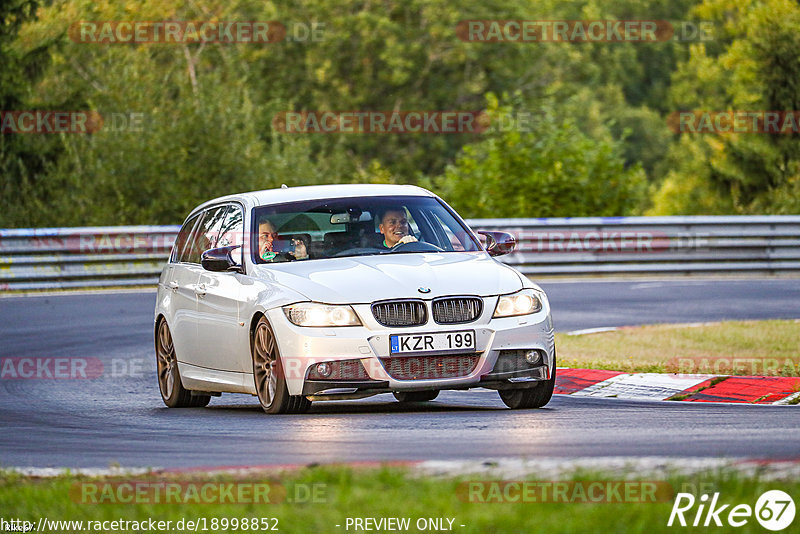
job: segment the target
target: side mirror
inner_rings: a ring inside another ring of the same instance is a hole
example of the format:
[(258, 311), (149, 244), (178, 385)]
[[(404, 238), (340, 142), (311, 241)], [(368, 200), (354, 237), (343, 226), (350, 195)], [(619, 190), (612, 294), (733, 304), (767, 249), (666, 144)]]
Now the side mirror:
[(201, 256), (201, 264), (204, 269), (214, 272), (227, 272), (225, 271), (243, 272), (242, 267), (233, 260), (231, 253), (235, 250), (241, 247), (241, 245), (229, 246), (211, 249), (204, 251)]
[(513, 251), (516, 245), (516, 240), (514, 236), (506, 232), (492, 231), (478, 231), (477, 233), (486, 236), (486, 250), (490, 256), (499, 256), (507, 254)]

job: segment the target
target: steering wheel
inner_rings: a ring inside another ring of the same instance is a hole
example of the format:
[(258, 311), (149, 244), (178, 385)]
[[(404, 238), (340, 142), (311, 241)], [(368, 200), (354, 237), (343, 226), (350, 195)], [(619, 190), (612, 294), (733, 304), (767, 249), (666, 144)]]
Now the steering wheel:
[(406, 252), (443, 252), (443, 249), (435, 245), (422, 241), (413, 241), (406, 243), (399, 243), (389, 250), (388, 253), (394, 253), (403, 251)]

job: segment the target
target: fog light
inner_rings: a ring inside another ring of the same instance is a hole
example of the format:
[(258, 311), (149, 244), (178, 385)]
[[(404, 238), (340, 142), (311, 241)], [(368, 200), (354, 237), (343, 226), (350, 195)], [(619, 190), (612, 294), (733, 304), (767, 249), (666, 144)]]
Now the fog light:
[(324, 377), (329, 377), (332, 371), (332, 366), (328, 363), (320, 363), (316, 365), (316, 370), (318, 374)]
[(528, 363), (533, 365), (534, 364), (538, 363), (540, 359), (540, 355), (539, 351), (535, 350), (525, 351), (525, 359)]

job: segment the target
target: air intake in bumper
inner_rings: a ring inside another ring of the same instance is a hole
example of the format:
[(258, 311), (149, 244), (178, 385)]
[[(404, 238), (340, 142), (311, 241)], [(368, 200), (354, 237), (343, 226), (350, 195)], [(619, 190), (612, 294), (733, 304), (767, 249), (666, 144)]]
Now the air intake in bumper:
[(481, 355), (477, 353), (468, 354), (433, 356), (414, 356), (381, 358), (380, 360), (386, 371), (393, 378), (399, 380), (417, 380), (451, 378), (467, 376), (475, 370)]

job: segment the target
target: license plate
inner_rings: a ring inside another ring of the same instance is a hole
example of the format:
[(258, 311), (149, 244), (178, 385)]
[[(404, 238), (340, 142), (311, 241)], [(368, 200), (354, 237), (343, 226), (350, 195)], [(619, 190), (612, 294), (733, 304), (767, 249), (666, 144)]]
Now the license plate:
[(419, 354), (445, 352), (449, 353), (462, 352), (474, 352), (476, 344), (475, 331), (464, 331), (412, 334), (400, 334), (390, 335), (390, 354)]

